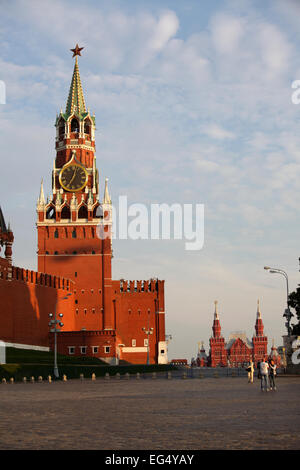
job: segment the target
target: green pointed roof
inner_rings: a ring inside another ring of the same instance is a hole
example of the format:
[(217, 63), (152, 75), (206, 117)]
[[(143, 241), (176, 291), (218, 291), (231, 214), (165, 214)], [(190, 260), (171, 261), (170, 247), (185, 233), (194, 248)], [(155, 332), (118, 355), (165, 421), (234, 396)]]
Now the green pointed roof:
[(78, 59), (76, 55), (74, 69), (71, 83), (67, 102), (65, 115), (68, 117), (74, 113), (81, 118), (85, 117), (87, 114), (84, 97), (81, 82), (78, 64)]
[(55, 124), (56, 126), (61, 116), (66, 122), (70, 116), (75, 115), (81, 120), (84, 120), (88, 115), (95, 125), (95, 116), (91, 116), (89, 110), (86, 109), (85, 101), (82, 88), (80, 75), (79, 70), (78, 61), (78, 57), (76, 54), (74, 69), (68, 96), (65, 113), (61, 112), (57, 115)]

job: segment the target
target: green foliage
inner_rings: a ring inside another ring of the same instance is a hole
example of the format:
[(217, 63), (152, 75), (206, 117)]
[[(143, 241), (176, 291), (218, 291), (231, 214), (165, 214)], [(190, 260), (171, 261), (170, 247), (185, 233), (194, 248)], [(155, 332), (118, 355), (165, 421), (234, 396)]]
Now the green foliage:
[(298, 321), (298, 323), (294, 324), (292, 324), (292, 334), (295, 335), (300, 335), (300, 287), (298, 287), (295, 291), (289, 294), (289, 302), (288, 302), (290, 307), (295, 310)]

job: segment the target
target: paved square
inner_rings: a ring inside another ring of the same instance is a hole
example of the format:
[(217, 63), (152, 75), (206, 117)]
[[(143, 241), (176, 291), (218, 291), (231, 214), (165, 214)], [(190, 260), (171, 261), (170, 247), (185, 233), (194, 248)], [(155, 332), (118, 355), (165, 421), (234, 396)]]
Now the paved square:
[(102, 378), (93, 383), (90, 379), (61, 382), (0, 384), (0, 449), (38, 449), (145, 450), (259, 449), (300, 449), (300, 377), (283, 377), (277, 379), (278, 392), (261, 393), (258, 379), (248, 385), (246, 377), (190, 379), (173, 378), (169, 380), (162, 378), (152, 379), (150, 375), (145, 379), (132, 377), (128, 380), (112, 378), (107, 381)]

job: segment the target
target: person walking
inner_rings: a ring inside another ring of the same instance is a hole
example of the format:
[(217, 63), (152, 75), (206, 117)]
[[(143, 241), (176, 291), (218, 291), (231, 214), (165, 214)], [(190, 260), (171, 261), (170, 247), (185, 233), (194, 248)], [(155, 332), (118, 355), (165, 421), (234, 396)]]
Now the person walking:
[(269, 384), (268, 375), (269, 365), (264, 358), (260, 364), (261, 385), (261, 391), (265, 391), (263, 390), (269, 391)]
[(253, 383), (254, 369), (254, 365), (252, 360), (250, 360), (250, 362), (247, 368), (248, 376), (248, 383)]
[(274, 361), (275, 360), (271, 360), (269, 364), (269, 376), (270, 386), (270, 390), (274, 390), (274, 391), (278, 390), (276, 388), (275, 380), (276, 372), (277, 367)]

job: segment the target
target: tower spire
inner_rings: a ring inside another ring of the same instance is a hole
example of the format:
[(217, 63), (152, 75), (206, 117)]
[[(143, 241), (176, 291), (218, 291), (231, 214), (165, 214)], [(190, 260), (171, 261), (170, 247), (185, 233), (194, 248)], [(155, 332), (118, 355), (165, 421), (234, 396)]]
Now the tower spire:
[(79, 48), (77, 43), (76, 48), (72, 49), (73, 53), (73, 58), (75, 55), (75, 63), (69, 93), (66, 108), (66, 112), (67, 118), (74, 113), (80, 116), (84, 113), (86, 113), (86, 109), (84, 97), (81, 82), (78, 63), (78, 55), (81, 55), (80, 52), (83, 48)]
[(111, 204), (111, 200), (108, 189), (108, 178), (105, 178), (105, 187), (103, 203), (106, 204)]
[(257, 318), (260, 319), (261, 319), (260, 303), (259, 299), (258, 298), (257, 303)]
[(218, 302), (217, 300), (213, 303), (215, 304), (215, 308), (213, 325), (212, 330), (213, 328), (213, 334), (214, 338), (220, 338), (221, 336), (221, 327), (219, 319), (218, 311), (217, 306)]
[(45, 198), (43, 184), (43, 177), (41, 181), (41, 182), (39, 198), (38, 199), (38, 206), (41, 207), (45, 205)]
[(214, 318), (218, 320), (219, 319), (218, 310), (218, 301), (216, 300), (214, 301), (215, 307)]

